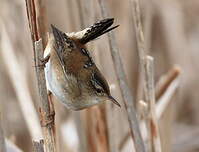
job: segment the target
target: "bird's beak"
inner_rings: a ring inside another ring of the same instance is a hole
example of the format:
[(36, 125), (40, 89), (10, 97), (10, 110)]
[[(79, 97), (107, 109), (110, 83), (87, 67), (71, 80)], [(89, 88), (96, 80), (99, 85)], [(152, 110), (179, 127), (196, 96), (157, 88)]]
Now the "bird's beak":
[(109, 96), (109, 100), (111, 101), (118, 106), (121, 107), (121, 105), (111, 96)]

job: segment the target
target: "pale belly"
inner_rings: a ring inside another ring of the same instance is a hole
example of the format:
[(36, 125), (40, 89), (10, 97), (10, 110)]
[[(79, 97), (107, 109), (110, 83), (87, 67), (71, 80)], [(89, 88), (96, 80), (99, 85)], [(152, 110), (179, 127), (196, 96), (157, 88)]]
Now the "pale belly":
[(59, 70), (59, 72), (63, 70), (62, 69), (56, 68), (56, 69), (51, 67), (51, 66), (48, 61), (47, 65), (46, 63), (45, 71), (45, 75), (47, 82), (46, 81), (47, 87), (47, 89), (51, 91), (53, 95), (57, 97), (67, 108), (74, 110), (80, 110), (89, 107), (93, 105), (98, 104), (103, 101), (98, 101), (100, 100), (94, 97), (87, 97), (84, 93), (82, 90), (81, 96), (80, 96), (76, 98), (72, 97), (76, 95), (74, 95), (74, 91), (69, 87), (69, 82), (71, 85), (71, 81), (74, 82), (74, 79), (71, 77), (67, 77), (67, 80), (63, 73), (60, 77), (60, 73), (58, 76), (57, 74), (58, 72), (53, 70)]
[[(52, 69), (49, 63), (47, 63), (45, 69), (45, 75), (47, 82), (46, 81), (47, 87), (47, 89), (51, 91), (53, 94), (54, 95), (62, 102), (67, 106), (68, 105), (70, 105), (70, 100), (69, 96), (65, 93), (63, 85), (60, 83), (64, 80), (59, 80), (62, 79), (61, 77), (57, 76), (55, 72)], [(65, 84), (67, 88), (67, 80)]]

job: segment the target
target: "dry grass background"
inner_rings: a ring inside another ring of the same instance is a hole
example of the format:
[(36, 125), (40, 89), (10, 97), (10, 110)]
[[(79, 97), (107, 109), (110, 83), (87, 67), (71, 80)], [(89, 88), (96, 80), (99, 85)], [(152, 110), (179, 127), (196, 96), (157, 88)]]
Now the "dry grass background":
[[(199, 79), (198, 75), (199, 67), (198, 61), (199, 53), (199, 1), (195, 0), (163, 0), (159, 1), (155, 0), (140, 0), (141, 12), (141, 17), (144, 31), (145, 41), (145, 46), (147, 53), (154, 57), (155, 73), (155, 83), (175, 65), (178, 65), (182, 71), (180, 78), (179, 87), (163, 114), (159, 119), (160, 134), (163, 152), (195, 152), (199, 151), (199, 131), (198, 127), (199, 123), (199, 96), (198, 92), (199, 88)], [(32, 140), (41, 138), (41, 129), (39, 126), (39, 120), (36, 111), (38, 111), (38, 94), (31, 39), (26, 11), (25, 0), (0, 0), (0, 111), (1, 117), (0, 126), (2, 126), (6, 141), (18, 146), (22, 151), (27, 152), (32, 151)], [(119, 109), (106, 102), (106, 117), (108, 128), (108, 137), (109, 151), (114, 152), (118, 151), (125, 152), (132, 151), (133, 144), (128, 135), (129, 131), (129, 127), (121, 95), (116, 78), (109, 49), (107, 36), (103, 36), (98, 40), (94, 41), (89, 47), (93, 50), (93, 55), (98, 66), (103, 72), (111, 86), (113, 96), (121, 103), (123, 108)], [(135, 32), (133, 24), (132, 13), (132, 7), (128, 1), (114, 0), (108, 0), (108, 8), (109, 16), (115, 18), (116, 24), (120, 24), (120, 27), (114, 31), (129, 85), (136, 102), (140, 99), (138, 90), (138, 67), (139, 63)], [(54, 101), (56, 114), (55, 118), (58, 152), (74, 152), (79, 151), (84, 152), (89, 151), (90, 144), (96, 142), (87, 140), (88, 122), (85, 118), (89, 118), (89, 113), (85, 111), (75, 112), (69, 111), (58, 102)], [(97, 0), (81, 0), (82, 8), (86, 13), (83, 14), (79, 7), (80, 0), (58, 0), (60, 1), (47, 0), (45, 5), (47, 9), (48, 23), (55, 25), (64, 31), (69, 32), (81, 30), (82, 26), (89, 25), (102, 18)], [(96, 122), (90, 122), (92, 125)]]

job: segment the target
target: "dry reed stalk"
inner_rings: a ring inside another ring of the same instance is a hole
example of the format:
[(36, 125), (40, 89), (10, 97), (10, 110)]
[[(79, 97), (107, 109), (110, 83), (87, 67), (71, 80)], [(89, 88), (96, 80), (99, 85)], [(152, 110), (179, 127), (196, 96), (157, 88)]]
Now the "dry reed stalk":
[(99, 107), (93, 107), (88, 109), (86, 114), (87, 116), (87, 127), (88, 145), (88, 151), (91, 152), (109, 152), (108, 137), (106, 119), (105, 105), (103, 105)]
[[(167, 73), (162, 76), (161, 77), (157, 83), (155, 87), (155, 102), (156, 100), (155, 108), (157, 119), (159, 120), (162, 115), (166, 109), (168, 104), (172, 101), (171, 99), (174, 95), (176, 91), (176, 90), (179, 86), (179, 79), (181, 71), (180, 67), (176, 66), (172, 67)], [(142, 112), (145, 113), (146, 106), (148, 107), (148, 103), (147, 105), (144, 105)]]
[[(40, 97), (41, 106), (40, 110), (41, 124), (43, 130), (45, 150), (47, 152), (55, 152), (55, 132), (54, 115), (55, 115), (54, 110), (53, 104), (51, 100), (50, 96), (47, 95), (46, 82), (45, 77), (44, 68), (40, 66), (36, 66), (36, 72), (38, 84), (39, 93)], [(40, 40), (35, 42), (35, 46), (34, 48), (36, 60), (36, 65), (40, 65), (42, 64), (40, 60), (43, 56), (43, 50), (42, 41), (40, 38)]]
[[(145, 149), (144, 143), (142, 139), (138, 121), (133, 103), (133, 97), (131, 94), (131, 92), (128, 86), (125, 74), (120, 55), (119, 54), (119, 50), (117, 45), (116, 42), (114, 34), (110, 32), (109, 34), (108, 32), (109, 48), (110, 46), (111, 55), (113, 60), (114, 66), (115, 72), (116, 70), (117, 77), (121, 91), (125, 107), (126, 110), (128, 115), (128, 119), (130, 127), (131, 135), (134, 141), (135, 148), (137, 152), (143, 152), (147, 151)], [(102, 0), (98, 0), (103, 18), (106, 18), (108, 15), (107, 10), (105, 7), (104, 1)]]
[(149, 136), (150, 147), (149, 151), (154, 152), (161, 152), (161, 143), (160, 139), (159, 130), (158, 124), (157, 117), (155, 109), (155, 97), (154, 80), (154, 66), (153, 59), (151, 56), (147, 56), (145, 60), (146, 60), (145, 63), (146, 63), (144, 67), (145, 73), (146, 74), (145, 78), (146, 78), (145, 82), (146, 88), (147, 89), (146, 92), (145, 97), (146, 95), (146, 101), (148, 104), (148, 111), (146, 116), (147, 120), (147, 125), (149, 128), (148, 132)]
[(46, 14), (44, 5), (45, 1), (27, 0), (26, 1), (26, 7), (30, 30), (32, 37), (34, 52), (34, 58), (36, 67), (36, 71), (38, 86), (40, 98), (41, 107), (40, 110), (41, 122), (44, 138), (44, 143), (45, 151), (48, 152), (54, 152), (56, 151), (55, 144), (55, 134), (54, 115), (54, 109), (50, 96), (47, 95), (46, 83), (44, 71), (44, 67), (38, 65), (42, 65), (43, 52), (45, 45), (44, 46), (42, 45), (46, 43), (46, 39), (47, 29), (44, 27), (47, 27)]
[(179, 76), (181, 70), (180, 69), (178, 66), (174, 66), (173, 68), (168, 71), (168, 73), (167, 73), (161, 77), (156, 85), (155, 90), (156, 90), (155, 92), (155, 96), (156, 100), (159, 100), (163, 95), (172, 82)]
[(34, 2), (32, 3), (35, 3), (35, 8), (36, 18), (36, 22), (37, 26), (36, 24), (37, 29), (36, 29), (38, 34), (38, 38), (41, 38), (42, 40), (43, 47), (45, 47), (47, 43), (48, 35), (47, 36), (48, 28), (48, 24), (46, 12), (46, 0), (30, 0)]
[(153, 74), (153, 65), (149, 65), (154, 63), (153, 62), (150, 58), (146, 56), (145, 47), (145, 42), (144, 38), (143, 29), (141, 21), (141, 15), (139, 3), (139, 0), (130, 0), (132, 8), (132, 12), (134, 25), (136, 35), (136, 39), (138, 48), (139, 59), (140, 63), (139, 82), (138, 87), (138, 94), (141, 94), (142, 90), (144, 90), (144, 95), (148, 104), (148, 111), (146, 115), (147, 130), (149, 137), (148, 141), (149, 151), (154, 152), (159, 152), (161, 151), (161, 147), (159, 133), (154, 105), (155, 106), (155, 97)]
[(1, 113), (0, 114), (0, 152), (6, 152), (5, 140), (2, 126)]
[(33, 43), (41, 38), (43, 42), (42, 43), (44, 47), (47, 42), (47, 40), (48, 24), (46, 15), (45, 0), (25, 0), (26, 4), (27, 17), (28, 17), (30, 31), (31, 33)]
[[(141, 100), (146, 92), (146, 88), (144, 88), (143, 87), (144, 85), (145, 76), (144, 69), (146, 53), (145, 50), (145, 43), (143, 29), (141, 21), (141, 15), (139, 3), (139, 0), (130, 0), (130, 2), (132, 9), (132, 13), (134, 26), (134, 30), (136, 35), (136, 39), (137, 47), (139, 58), (139, 62), (140, 66), (139, 67), (139, 71), (138, 75), (139, 75), (138, 79), (137, 96), (137, 101)], [(144, 89), (144, 93), (143, 95), (143, 90)], [(137, 105), (137, 102), (136, 103)]]
[[(157, 102), (156, 101), (155, 107), (155, 111), (157, 120), (160, 120), (161, 117), (166, 110), (167, 109), (167, 105), (173, 100), (171, 100), (174, 95), (176, 91), (179, 86), (179, 78), (181, 71), (179, 67), (175, 66), (167, 73), (161, 77), (156, 86), (156, 94), (158, 94), (159, 90), (163, 90), (161, 91), (161, 95)], [(140, 100), (139, 103), (140, 111), (146, 118), (147, 112), (147, 110), (149, 105), (144, 101)], [(122, 149), (127, 142), (130, 136), (130, 133), (128, 133), (123, 139), (121, 143), (120, 144), (120, 149)], [(142, 126), (144, 125), (144, 121), (141, 121), (140, 126)], [(164, 92), (162, 92), (163, 91), (164, 89)]]
[[(92, 151), (99, 152), (109, 152), (108, 134), (108, 130), (106, 116), (106, 109), (105, 105), (101, 105), (93, 107), (92, 107), (86, 110), (86, 120), (87, 124), (86, 125), (87, 129), (86, 134), (87, 132), (87, 148), (89, 152), (94, 152)], [(81, 0), (80, 2), (79, 0), (79, 7), (82, 9), (79, 9), (83, 12), (80, 12), (81, 16), (79, 17), (81, 18), (80, 20), (83, 27), (81, 28), (84, 28), (91, 23), (88, 22), (88, 20), (94, 22), (95, 22), (94, 17), (92, 14), (92, 11), (90, 6), (85, 2)], [(90, 5), (92, 4), (91, 2)]]
[(174, 67), (173, 69), (169, 71), (166, 75), (162, 76), (158, 83), (157, 88), (159, 88), (161, 89), (157, 89), (157, 91), (159, 90), (163, 90), (162, 87), (163, 89), (164, 87), (164, 93), (161, 95), (156, 104), (156, 114), (158, 119), (160, 119), (160, 118), (169, 104), (172, 100), (171, 100), (174, 95), (176, 91), (179, 86), (179, 82), (180, 76), (181, 71), (179, 67)]

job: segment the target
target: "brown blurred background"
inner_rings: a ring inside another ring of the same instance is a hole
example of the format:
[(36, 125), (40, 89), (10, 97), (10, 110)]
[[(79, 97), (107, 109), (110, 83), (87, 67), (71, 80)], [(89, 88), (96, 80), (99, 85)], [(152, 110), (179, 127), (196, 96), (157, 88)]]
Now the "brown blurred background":
[[(159, 121), (162, 148), (164, 152), (195, 152), (199, 151), (199, 92), (199, 78), (197, 74), (199, 71), (199, 66), (198, 62), (199, 54), (199, 1), (195, 0), (141, 0), (140, 4), (147, 52), (154, 57), (155, 65), (155, 82), (157, 82), (161, 76), (168, 72), (174, 65), (178, 65), (182, 71), (179, 86), (177, 93), (173, 96), (169, 105)], [(25, 152), (29, 152), (32, 148), (32, 141), (36, 133), (40, 139), (41, 132), (41, 128), (33, 126), (39, 123), (38, 116), (33, 116), (37, 110), (38, 98), (36, 77), (34, 65), (32, 42), (27, 18), (25, 0), (0, 0), (0, 102), (1, 122), (5, 137)], [(114, 0), (108, 0), (108, 6), (109, 16), (115, 18), (115, 23), (121, 26), (114, 31), (125, 71), (128, 79), (128, 83), (136, 100), (138, 76), (138, 56), (134, 29), (133, 24), (131, 6), (128, 1)], [(47, 0), (46, 4), (48, 20), (48, 24), (54, 24), (63, 31), (68, 32), (77, 31), (81, 29), (82, 19), (89, 25), (93, 23), (93, 19), (96, 21), (102, 18), (100, 13), (98, 4), (96, 0), (87, 0), (85, 9), (88, 11), (89, 16), (83, 15), (79, 8), (79, 0)], [(68, 151), (66, 152), (86, 151), (86, 146), (78, 139), (85, 140), (83, 135), (79, 133), (82, 137), (78, 138), (76, 130), (82, 132), (80, 126), (86, 122), (79, 121), (84, 112), (73, 112), (68, 110), (55, 100), (56, 122), (59, 123), (58, 132), (60, 141), (59, 152)], [(128, 124), (124, 108), (119, 109), (107, 104), (109, 111), (107, 115), (108, 125), (110, 132), (109, 142), (114, 148), (110, 151), (132, 151), (132, 143), (126, 142), (121, 148), (121, 144), (128, 133)], [(113, 68), (110, 52), (108, 52), (107, 35), (91, 43), (91, 48), (95, 49), (93, 55), (98, 66), (107, 78), (110, 85), (113, 96), (122, 104), (121, 97)], [(30, 129), (35, 131), (34, 135), (30, 133)], [(80, 151), (79, 147), (83, 147)], [(34, 106), (36, 108), (29, 108)]]

